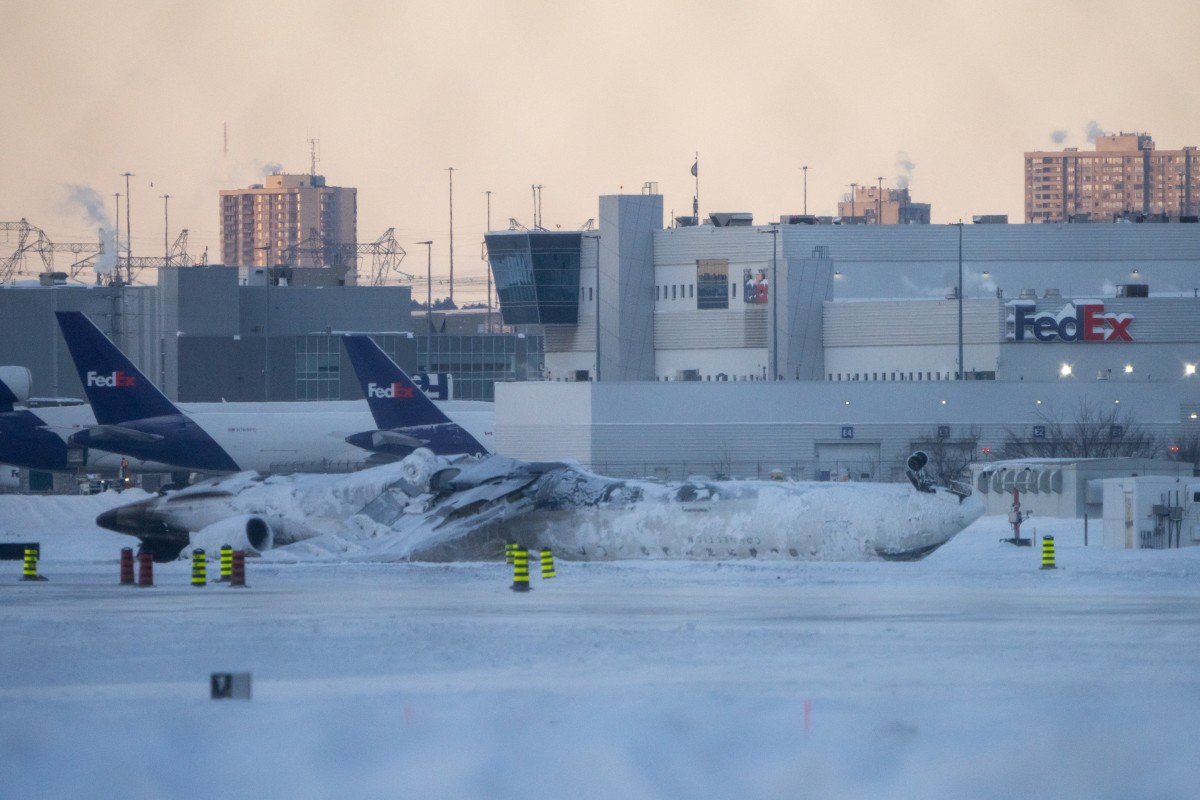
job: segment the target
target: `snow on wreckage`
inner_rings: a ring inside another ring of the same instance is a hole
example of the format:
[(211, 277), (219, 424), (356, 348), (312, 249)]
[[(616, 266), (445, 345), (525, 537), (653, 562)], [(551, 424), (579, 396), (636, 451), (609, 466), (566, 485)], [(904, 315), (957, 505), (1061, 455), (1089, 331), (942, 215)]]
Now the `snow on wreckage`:
[(565, 559), (709, 559), (910, 560), (923, 558), (981, 516), (984, 504), (964, 486), (937, 486), (923, 474), (924, 453), (910, 457), (907, 472), (912, 484), (746, 481), (662, 483), (604, 477), (567, 462), (527, 462), (499, 456), (438, 457), (422, 447), (400, 461), (347, 475), (263, 476), (241, 472), (106, 511), (96, 519), (101, 527), (135, 536), (160, 559), (173, 559), (186, 546), (214, 548), (224, 545), (281, 558), (419, 561), (484, 560), (502, 556), (507, 540), (532, 549), (546, 548)]

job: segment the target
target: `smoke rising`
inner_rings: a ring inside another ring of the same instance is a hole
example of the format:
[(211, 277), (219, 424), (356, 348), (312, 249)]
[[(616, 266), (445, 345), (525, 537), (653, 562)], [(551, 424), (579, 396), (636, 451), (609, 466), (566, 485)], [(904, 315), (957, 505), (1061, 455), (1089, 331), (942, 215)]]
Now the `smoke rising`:
[(101, 195), (90, 186), (68, 185), (68, 206), (82, 210), (90, 226), (98, 227), (100, 240), (103, 246), (104, 252), (96, 257), (92, 264), (96, 274), (109, 274), (114, 270), (117, 260), (117, 255), (113, 238), (113, 224)]
[(1068, 139), (1068, 132), (1064, 130), (1059, 129), (1053, 131), (1050, 138), (1054, 144), (1059, 145), (1063, 144)]
[(264, 176), (283, 173), (283, 165), (277, 162), (269, 162), (264, 164), (262, 168)]
[(1098, 137), (1106, 135), (1106, 133), (1096, 121), (1093, 120), (1088, 122), (1086, 127), (1087, 139), (1088, 143), (1094, 143)]
[(898, 151), (896, 158), (896, 167), (899, 172), (896, 182), (897, 188), (900, 190), (908, 189), (916, 165), (909, 157), (907, 153), (903, 151)]

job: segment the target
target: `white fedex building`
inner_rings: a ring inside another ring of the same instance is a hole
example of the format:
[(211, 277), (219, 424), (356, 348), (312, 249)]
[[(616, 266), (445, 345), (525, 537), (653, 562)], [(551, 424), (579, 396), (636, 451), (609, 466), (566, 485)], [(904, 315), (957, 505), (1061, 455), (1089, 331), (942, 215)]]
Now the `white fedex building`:
[(576, 458), (587, 466), (619, 474), (758, 473), (777, 468), (806, 479), (834, 475), (896, 479), (911, 448), (936, 441), (987, 453), (1008, 439), (1034, 436), (1055, 420), (1068, 422), (1084, 408), (1122, 417), (1113, 434), (1134, 423), (1169, 449), (1200, 434), (1200, 375), (1200, 224), (952, 225), (871, 226), (778, 223), (753, 225), (749, 214), (714, 214), (707, 225), (664, 228), (661, 195), (602, 196), (599, 232), (493, 232), (486, 239), (506, 323), (538, 322), (545, 329), (545, 382), (497, 386), (497, 446), (506, 454), (531, 458)]

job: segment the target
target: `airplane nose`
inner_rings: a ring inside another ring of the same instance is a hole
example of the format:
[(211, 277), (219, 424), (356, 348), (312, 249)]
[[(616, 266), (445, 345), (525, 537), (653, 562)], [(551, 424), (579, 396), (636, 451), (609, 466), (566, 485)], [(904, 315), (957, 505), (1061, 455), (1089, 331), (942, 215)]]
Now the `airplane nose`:
[(97, 525), (103, 528), (117, 532), (123, 532), (119, 523), (120, 515), (120, 508), (115, 508), (103, 512), (99, 514), (95, 521)]

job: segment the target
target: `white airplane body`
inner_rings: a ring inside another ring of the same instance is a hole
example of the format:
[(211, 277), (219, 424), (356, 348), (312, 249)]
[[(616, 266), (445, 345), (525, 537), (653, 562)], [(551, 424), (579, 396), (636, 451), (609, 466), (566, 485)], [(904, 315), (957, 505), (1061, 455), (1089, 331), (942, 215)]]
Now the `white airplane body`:
[(108, 511), (96, 520), (102, 527), (136, 536), (159, 556), (170, 557), (189, 545), (214, 550), (225, 544), (254, 553), (289, 547), (315, 554), (376, 560), (481, 560), (497, 557), (510, 539), (530, 549), (548, 548), (563, 559), (687, 559), (914, 560), (933, 552), (983, 513), (983, 503), (963, 488), (950, 489), (914, 479), (912, 484), (747, 481), (693, 481), (672, 484), (607, 478), (563, 462), (524, 462), (493, 455), (480, 459), (443, 458), (420, 449), (402, 461), (343, 476), (260, 476), (244, 472)]

